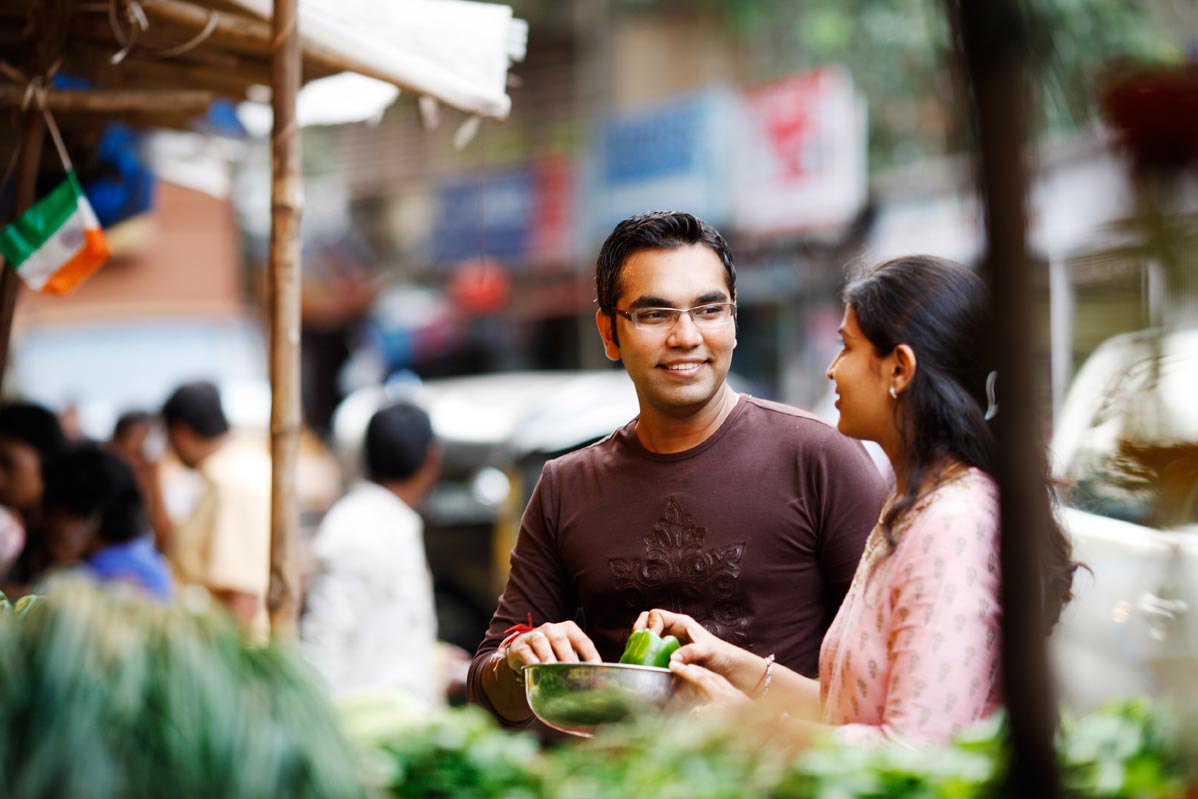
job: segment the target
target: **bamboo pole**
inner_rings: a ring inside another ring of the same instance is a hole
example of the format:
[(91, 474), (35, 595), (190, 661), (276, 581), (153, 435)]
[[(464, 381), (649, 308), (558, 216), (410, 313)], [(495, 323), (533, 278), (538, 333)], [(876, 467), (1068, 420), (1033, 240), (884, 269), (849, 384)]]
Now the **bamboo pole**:
[(302, 177), (300, 171), (300, 134), (295, 111), (301, 73), (297, 0), (274, 0), (272, 23), (273, 47), (272, 216), (269, 263), (271, 414), (272, 491), (270, 587), (268, 601), (273, 636), (286, 640), (295, 639), (299, 604), (298, 565), (298, 509), (296, 479), (300, 425), (300, 220), (302, 208)]
[(991, 288), (996, 328), (990, 355), (1000, 376), (1001, 411), (995, 420), (996, 474), (1000, 488), (1001, 541), (1002, 671), (1010, 725), (1011, 764), (1005, 790), (1009, 796), (1054, 798), (1061, 794), (1054, 747), (1055, 699), (1049, 678), (1042, 601), (1038, 587), (1051, 523), (1037, 404), (1038, 382), (1033, 350), (1033, 286), (1026, 246), (1026, 198), (1029, 179), (1024, 153), (1027, 136), (1027, 97), (1029, 49), (1028, 21), (1018, 0), (950, 0), (948, 7), (967, 84), (972, 93), (978, 179), (983, 196), (987, 246), (982, 268)]
[[(46, 105), (52, 113), (179, 113), (204, 114), (214, 98), (213, 92), (198, 90), (172, 90), (168, 91), (87, 89), (83, 90), (50, 90), (45, 94)], [(24, 87), (0, 86), (0, 110), (21, 107), (25, 96)]]
[[(31, 107), (26, 110), (12, 216), (14, 220), (33, 205), (44, 140), (45, 125), (44, 116), (38, 108)], [(7, 366), (12, 323), (21, 282), (15, 270), (5, 265), (0, 276), (0, 388), (2, 388)]]

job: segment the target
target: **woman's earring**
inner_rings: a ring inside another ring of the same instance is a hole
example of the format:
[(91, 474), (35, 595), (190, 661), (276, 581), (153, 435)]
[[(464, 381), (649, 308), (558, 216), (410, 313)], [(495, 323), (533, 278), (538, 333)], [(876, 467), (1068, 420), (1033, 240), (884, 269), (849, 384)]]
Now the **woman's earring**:
[(889, 388), (889, 394), (891, 398), (896, 400), (898, 399), (898, 395), (893, 384)]

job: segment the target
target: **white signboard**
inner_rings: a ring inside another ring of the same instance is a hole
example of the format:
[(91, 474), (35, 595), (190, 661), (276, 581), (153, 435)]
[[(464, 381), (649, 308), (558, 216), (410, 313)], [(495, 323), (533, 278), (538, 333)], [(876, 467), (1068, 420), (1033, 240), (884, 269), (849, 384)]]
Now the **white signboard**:
[(773, 233), (833, 226), (848, 222), (861, 206), (867, 193), (867, 139), (865, 103), (853, 90), (851, 78), (842, 68), (828, 67), (784, 78), (748, 91), (743, 97), (743, 123), (738, 127), (734, 166), (734, 215), (737, 229), (753, 233)]

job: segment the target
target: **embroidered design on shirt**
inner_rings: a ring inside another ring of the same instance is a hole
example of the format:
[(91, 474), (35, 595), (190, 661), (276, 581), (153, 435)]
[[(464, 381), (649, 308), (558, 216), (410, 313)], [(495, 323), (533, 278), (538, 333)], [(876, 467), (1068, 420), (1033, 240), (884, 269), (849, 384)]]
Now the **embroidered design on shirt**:
[(692, 516), (685, 513), (676, 497), (669, 497), (663, 516), (655, 522), (652, 532), (644, 538), (645, 558), (611, 558), (608, 563), (618, 588), (631, 610), (645, 610), (646, 602), (692, 616), (718, 637), (742, 646), (750, 645), (747, 614), (740, 595), (739, 580), (745, 545), (743, 541), (716, 548), (705, 548), (707, 529), (697, 524)]

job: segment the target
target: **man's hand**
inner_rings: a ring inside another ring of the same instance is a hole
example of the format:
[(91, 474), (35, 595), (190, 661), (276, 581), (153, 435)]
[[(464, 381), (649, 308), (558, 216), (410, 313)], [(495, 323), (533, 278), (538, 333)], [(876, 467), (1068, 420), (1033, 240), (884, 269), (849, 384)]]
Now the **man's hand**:
[(529, 632), (522, 634), (509, 643), (501, 653), (509, 669), (518, 675), (524, 666), (540, 663), (602, 662), (595, 645), (573, 620), (557, 623), (546, 623)]
[(565, 662), (601, 662), (600, 656), (593, 643), (574, 621), (547, 623), (519, 635), (497, 651), (484, 674), (482, 687), (495, 711), (510, 722), (522, 723), (532, 716), (525, 698), (522, 671), (525, 666), (540, 663)]

